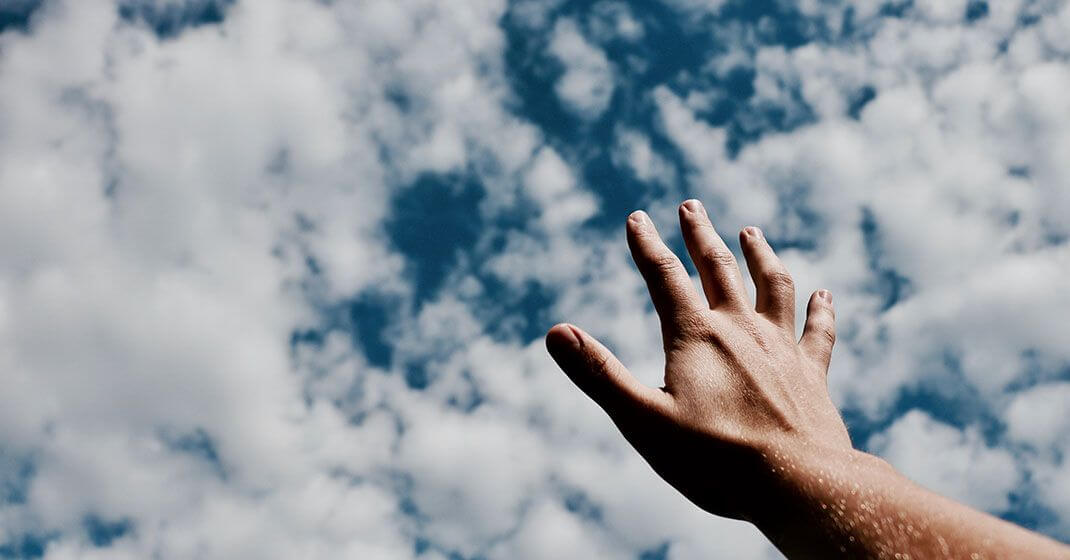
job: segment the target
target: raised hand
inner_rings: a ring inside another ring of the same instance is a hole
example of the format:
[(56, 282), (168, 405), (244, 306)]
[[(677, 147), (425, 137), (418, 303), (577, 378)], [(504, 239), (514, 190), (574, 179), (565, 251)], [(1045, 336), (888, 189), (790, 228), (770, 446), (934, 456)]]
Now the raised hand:
[(750, 520), (756, 492), (771, 472), (773, 459), (786, 448), (851, 449), (847, 430), (827, 392), (826, 376), (835, 336), (832, 296), (825, 290), (812, 294), (801, 340), (795, 341), (795, 295), (792, 279), (758, 228), (749, 227), (740, 232), (741, 246), (757, 290), (757, 304), (750, 304), (738, 264), (699, 202), (691, 199), (679, 207), (680, 223), (688, 250), (701, 278), (705, 299), (697, 293), (682, 263), (661, 239), (649, 217), (642, 210), (627, 218), (628, 241), (635, 263), (644, 278), (661, 323), (666, 360), (664, 388), (654, 389), (641, 384), (602, 344), (575, 326), (564, 324), (551, 328), (546, 341), (553, 357), (576, 384), (607, 411), (620, 430), (661, 476), (703, 509), (724, 516)]
[(646, 213), (634, 212), (627, 221), (628, 242), (635, 262), (644, 278), (661, 323), (666, 362), (663, 388), (645, 387), (598, 341), (572, 324), (558, 324), (549, 331), (546, 342), (552, 356), (573, 381), (607, 412), (626, 438), (662, 477), (697, 505), (714, 514), (751, 521), (787, 556), (803, 558), (1070, 558), (1070, 550), (1062, 544), (950, 500), (913, 484), (881, 459), (852, 448), (847, 430), (828, 394), (826, 376), (835, 338), (832, 296), (822, 289), (810, 297), (802, 337), (796, 342), (794, 282), (758, 228), (747, 227), (740, 234), (740, 243), (756, 288), (755, 305), (750, 304), (739, 267), (698, 201), (689, 200), (680, 207), (680, 223), (686, 246), (700, 275), (706, 302), (695, 290), (680, 260), (664, 244)]

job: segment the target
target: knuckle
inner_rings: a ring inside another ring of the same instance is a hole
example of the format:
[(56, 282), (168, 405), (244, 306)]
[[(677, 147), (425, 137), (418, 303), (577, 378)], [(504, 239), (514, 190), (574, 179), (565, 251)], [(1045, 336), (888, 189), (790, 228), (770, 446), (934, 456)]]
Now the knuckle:
[(807, 311), (808, 316), (814, 316), (815, 321), (819, 321), (822, 323), (828, 323), (834, 327), (835, 321), (835, 311), (831, 306), (820, 303)]
[(676, 327), (680, 335), (686, 338), (692, 339), (704, 339), (712, 330), (706, 317), (700, 312), (689, 311), (678, 313), (676, 320)]
[(712, 247), (704, 250), (701, 255), (702, 260), (714, 267), (732, 267), (736, 266), (736, 260), (732, 252), (724, 248)]
[(663, 323), (663, 341), (666, 352), (691, 348), (696, 343), (705, 343), (715, 334), (715, 330), (710, 323), (710, 318), (701, 310), (695, 310), (687, 311), (681, 310), (675, 313), (671, 321)]
[(664, 252), (653, 255), (648, 259), (648, 263), (651, 269), (663, 273), (667, 273), (672, 272), (682, 265), (678, 258), (672, 252)]
[(789, 273), (782, 269), (774, 269), (763, 274), (763, 279), (772, 290), (778, 292), (794, 292), (794, 283), (793, 279)]
[(832, 323), (826, 323), (818, 326), (818, 332), (821, 337), (831, 345), (835, 343), (836, 339), (836, 329)]

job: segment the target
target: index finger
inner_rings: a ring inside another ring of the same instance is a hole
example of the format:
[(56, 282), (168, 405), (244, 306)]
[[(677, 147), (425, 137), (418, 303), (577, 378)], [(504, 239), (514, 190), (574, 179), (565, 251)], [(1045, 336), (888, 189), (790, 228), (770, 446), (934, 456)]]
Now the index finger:
[(647, 285), (654, 307), (660, 318), (663, 331), (678, 332), (683, 321), (701, 311), (705, 308), (680, 260), (663, 242), (649, 217), (644, 211), (635, 211), (629, 217), (627, 223), (628, 242), (633, 258)]

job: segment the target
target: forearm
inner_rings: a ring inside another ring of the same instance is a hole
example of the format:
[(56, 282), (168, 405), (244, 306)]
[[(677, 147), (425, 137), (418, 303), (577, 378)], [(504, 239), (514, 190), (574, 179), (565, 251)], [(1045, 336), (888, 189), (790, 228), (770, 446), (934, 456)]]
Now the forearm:
[(834, 557), (906, 559), (931, 558), (1070, 558), (1070, 548), (1057, 542), (931, 492), (913, 483), (875, 456), (852, 450), (831, 452), (827, 451), (781, 455), (770, 460), (770, 485), (778, 503), (755, 513), (753, 521), (788, 558), (823, 558)]

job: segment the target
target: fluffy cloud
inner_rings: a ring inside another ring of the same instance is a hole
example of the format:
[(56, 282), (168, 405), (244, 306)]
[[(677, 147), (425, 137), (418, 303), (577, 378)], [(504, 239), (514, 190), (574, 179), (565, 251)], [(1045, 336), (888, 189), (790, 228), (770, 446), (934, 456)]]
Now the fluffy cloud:
[(555, 91), (565, 106), (583, 119), (592, 120), (598, 118), (608, 107), (614, 91), (613, 72), (604, 52), (586, 40), (575, 22), (567, 19), (561, 19), (555, 25), (549, 45), (549, 51), (566, 68), (563, 74), (556, 82)]
[(1019, 484), (1019, 474), (1012, 454), (1008, 450), (988, 447), (976, 429), (962, 430), (937, 422), (923, 412), (914, 410), (905, 414), (884, 432), (873, 437), (868, 444), (869, 448), (884, 457), (904, 474), (925, 486), (974, 507), (997, 513), (1007, 510), (1010, 492)]
[[(674, 205), (686, 194), (704, 198), (726, 238), (748, 222), (764, 226), (799, 279), (800, 301), (819, 286), (836, 292), (842, 343), (833, 362), (832, 390), (856, 420), (856, 436), (925, 484), (994, 511), (1028, 517), (1015, 503), (1040, 504), (1053, 520), (1035, 525), (1055, 535), (1070, 535), (1064, 378), (1069, 356), (1059, 329), (1070, 307), (1059, 277), (1066, 268), (1070, 129), (1065, 2), (993, 2), (982, 17), (966, 18), (967, 3), (916, 2), (893, 15), (874, 2), (809, 3), (755, 16), (730, 2), (598, 3), (582, 10), (555, 2), (397, 2), (56, 1), (15, 3), (0, 9), (0, 489), (0, 556), (234, 558), (351, 556), (364, 558), (565, 556), (702, 558), (776, 556), (755, 529), (702, 514), (653, 475), (591, 401), (573, 388), (546, 356), (539, 335), (558, 318), (574, 321), (604, 339), (646, 383), (661, 383), (660, 332), (624, 245), (620, 225), (631, 204), (644, 204), (674, 243)], [(938, 421), (915, 407), (951, 410)]]
[[(1014, 396), (1005, 410), (1009, 439), (1025, 447), (1020, 452), (1032, 474), (1036, 491), (1035, 498), (1053, 512), (1065, 512), (1070, 505), (1070, 462), (1066, 461), (1070, 453), (1070, 428), (1067, 424), (1065, 411), (1070, 404), (1070, 383), (1063, 381), (1037, 385)], [(1070, 526), (1065, 515), (1056, 515), (1044, 528), (1057, 534), (1064, 535), (1070, 533)]]

